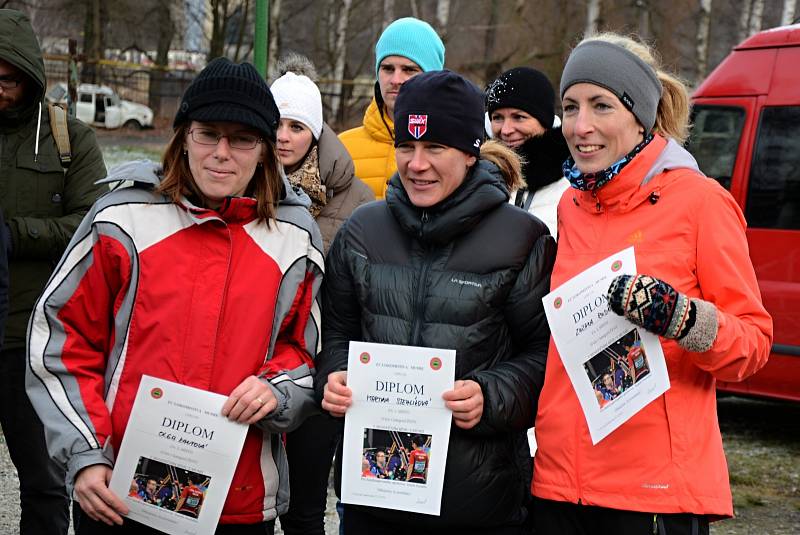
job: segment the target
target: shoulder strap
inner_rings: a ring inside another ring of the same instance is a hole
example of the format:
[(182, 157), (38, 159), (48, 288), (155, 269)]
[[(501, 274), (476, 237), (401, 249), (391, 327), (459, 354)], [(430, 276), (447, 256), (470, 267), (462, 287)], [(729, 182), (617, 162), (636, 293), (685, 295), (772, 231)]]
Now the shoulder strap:
[(65, 170), (70, 166), (72, 158), (71, 149), (67, 123), (67, 115), (65, 110), (58, 106), (48, 104), (51, 129), (59, 153), (59, 157), (62, 166)]

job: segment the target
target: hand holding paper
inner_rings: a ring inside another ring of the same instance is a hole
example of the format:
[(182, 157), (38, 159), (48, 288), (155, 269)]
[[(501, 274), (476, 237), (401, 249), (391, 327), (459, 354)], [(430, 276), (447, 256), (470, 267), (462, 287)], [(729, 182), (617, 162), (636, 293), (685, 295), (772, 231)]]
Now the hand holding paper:
[(352, 393), (351, 389), (347, 387), (347, 371), (340, 371), (329, 374), (327, 383), (325, 384), (323, 398), (321, 405), (323, 409), (327, 411), (334, 417), (343, 417), (345, 413), (352, 403)]
[(608, 294), (610, 308), (617, 314), (653, 333), (668, 339), (674, 339), (688, 351), (703, 352), (709, 350), (716, 337), (718, 328), (716, 310), (713, 304), (699, 299), (691, 299), (676, 290), (669, 284), (654, 277), (638, 274), (636, 275), (619, 275), (610, 284)]
[(476, 382), (471, 380), (459, 380), (454, 382), (454, 389), (443, 393), (442, 398), (446, 401), (445, 406), (453, 412), (453, 420), (457, 427), (464, 429), (470, 429), (479, 423), (482, 416), (484, 400), (480, 385)]
[(248, 376), (231, 393), (222, 408), (222, 414), (231, 420), (244, 424), (254, 424), (265, 417), (277, 407), (277, 401), (271, 389), (260, 379), (254, 376)]
[(103, 522), (108, 525), (122, 525), (123, 520), (121, 515), (127, 515), (129, 511), (123, 502), (108, 488), (112, 473), (112, 469), (104, 464), (96, 464), (84, 468), (78, 472), (75, 482), (74, 490), (76, 498), (84, 512), (93, 520)]

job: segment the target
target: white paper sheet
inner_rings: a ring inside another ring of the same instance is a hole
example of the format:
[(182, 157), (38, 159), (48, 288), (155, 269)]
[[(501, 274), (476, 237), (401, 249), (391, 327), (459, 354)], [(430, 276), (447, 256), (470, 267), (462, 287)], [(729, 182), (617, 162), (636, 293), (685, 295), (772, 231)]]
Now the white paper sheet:
[(584, 413), (593, 443), (596, 444), (669, 388), (669, 377), (659, 338), (611, 311), (607, 299), (607, 291), (612, 280), (619, 274), (636, 274), (635, 250), (630, 247), (596, 264), (557, 288), (543, 298), (544, 307), (554, 341)]
[[(111, 490), (123, 499), (131, 511), (127, 517), (172, 535), (212, 535), (215, 531), (244, 442), (248, 426), (231, 421), (220, 415), (225, 396), (144, 375), (141, 381), (115, 465), (110, 485)], [(148, 484), (155, 489), (149, 493)]]
[[(445, 407), (441, 394), (454, 388), (455, 350), (449, 350), (354, 342), (350, 342), (347, 382), (353, 393), (353, 403), (346, 413), (342, 465), (342, 502), (437, 515), (440, 511), (444, 472), (448, 449), (452, 412)], [(416, 452), (412, 448), (412, 440), (418, 441)], [(380, 464), (381, 455), (386, 462)]]

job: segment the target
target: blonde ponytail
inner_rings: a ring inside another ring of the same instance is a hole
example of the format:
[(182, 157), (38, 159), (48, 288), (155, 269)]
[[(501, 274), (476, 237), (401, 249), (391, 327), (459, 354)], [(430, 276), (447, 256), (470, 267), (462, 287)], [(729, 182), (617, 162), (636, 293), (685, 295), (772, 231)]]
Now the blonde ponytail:
[(522, 163), (520, 158), (514, 150), (495, 140), (488, 140), (480, 147), (480, 155), (481, 159), (489, 161), (498, 167), (504, 179), (509, 192), (514, 191), (522, 187), (525, 183), (522, 174)]

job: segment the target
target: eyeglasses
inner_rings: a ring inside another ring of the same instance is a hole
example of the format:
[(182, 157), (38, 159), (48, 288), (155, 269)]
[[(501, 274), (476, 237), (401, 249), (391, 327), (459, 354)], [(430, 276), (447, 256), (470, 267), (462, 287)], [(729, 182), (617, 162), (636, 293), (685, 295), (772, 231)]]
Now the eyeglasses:
[(12, 89), (18, 87), (22, 80), (20, 78), (13, 76), (7, 75), (5, 76), (0, 76), (0, 88), (5, 90)]
[(208, 146), (216, 146), (222, 138), (227, 138), (230, 147), (234, 149), (247, 150), (251, 150), (264, 140), (256, 135), (244, 133), (237, 133), (225, 135), (211, 129), (196, 128), (189, 131), (192, 140), (198, 144)]

